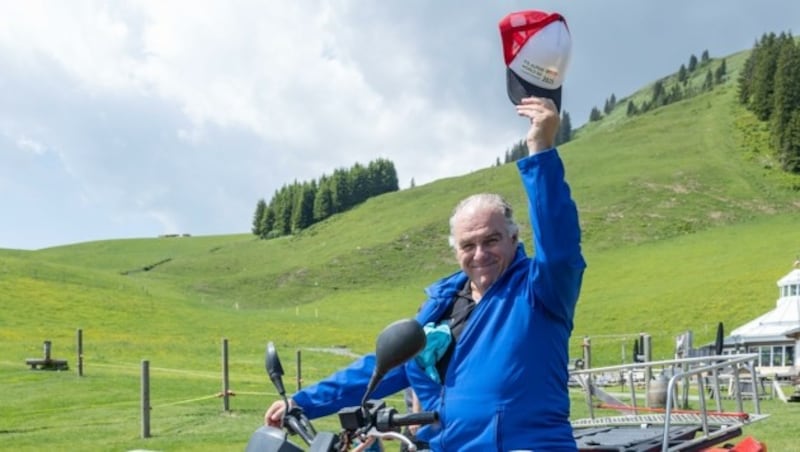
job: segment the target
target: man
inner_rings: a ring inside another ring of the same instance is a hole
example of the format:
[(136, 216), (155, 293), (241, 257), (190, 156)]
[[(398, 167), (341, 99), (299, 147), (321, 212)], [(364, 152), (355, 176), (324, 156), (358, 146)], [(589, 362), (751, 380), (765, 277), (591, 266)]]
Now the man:
[[(531, 124), (526, 139), (531, 156), (516, 162), (529, 200), (529, 211), (536, 251), (530, 259), (518, 239), (518, 227), (513, 219), (511, 207), (497, 195), (475, 195), (459, 203), (450, 221), (452, 246), (462, 270), (433, 284), (426, 291), (429, 297), (416, 318), (429, 331), (449, 331), (453, 339), (439, 354), (427, 349), (419, 356), (435, 356), (434, 363), (416, 359), (388, 372), (371, 396), (379, 398), (412, 386), (424, 410), (439, 412), (441, 423), (420, 428), (416, 438), (428, 441), (433, 451), (480, 451), (497, 450), (576, 451), (569, 418), (568, 377), (568, 343), (585, 265), (580, 249), (580, 232), (577, 211), (564, 178), (564, 168), (554, 144), (560, 118), (553, 100), (546, 98), (525, 98), (516, 107), (518, 115), (528, 118)], [(292, 402), (300, 406), (310, 418), (331, 414), (346, 406), (358, 405), (374, 368), (374, 355), (368, 355), (328, 378), (293, 395)], [(265, 413), (265, 423), (278, 426), (285, 406), (278, 400)]]

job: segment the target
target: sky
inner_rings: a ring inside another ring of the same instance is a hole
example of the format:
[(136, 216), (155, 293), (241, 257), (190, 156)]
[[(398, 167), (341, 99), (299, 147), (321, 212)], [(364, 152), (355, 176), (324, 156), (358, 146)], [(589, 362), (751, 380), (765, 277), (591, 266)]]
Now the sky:
[(95, 240), (153, 237), (164, 234), (208, 235), (249, 233), (258, 199), (269, 200), (277, 189), (290, 183), (315, 180), (338, 169), (383, 158), (394, 162), (402, 189), (468, 173), (494, 164), (527, 130), (528, 122), (517, 115), (505, 92), (505, 69), (497, 22), (509, 12), (533, 9), (565, 15), (573, 41), (571, 62), (564, 82), (562, 106), (576, 128), (586, 122), (592, 107), (601, 108), (612, 94), (621, 99), (706, 51), (715, 59), (750, 48), (763, 33), (800, 30), (800, 2), (793, 0), (677, 0), (469, 1), (269, 0), (71, 1), (0, 0), (0, 248), (31, 250)]

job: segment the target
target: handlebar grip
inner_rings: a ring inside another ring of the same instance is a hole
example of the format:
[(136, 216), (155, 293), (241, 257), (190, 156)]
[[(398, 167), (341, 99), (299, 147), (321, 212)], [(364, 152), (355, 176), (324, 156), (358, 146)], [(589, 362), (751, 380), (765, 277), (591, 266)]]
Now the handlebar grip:
[(438, 412), (432, 411), (423, 411), (421, 412), (395, 415), (392, 420), (396, 426), (421, 425), (433, 424), (439, 420)]
[(437, 422), (439, 419), (438, 413), (434, 411), (424, 411), (422, 412), (403, 414), (398, 414), (395, 412), (390, 413), (387, 419), (378, 419), (377, 426), (379, 431), (387, 431), (399, 427), (411, 425), (425, 425)]

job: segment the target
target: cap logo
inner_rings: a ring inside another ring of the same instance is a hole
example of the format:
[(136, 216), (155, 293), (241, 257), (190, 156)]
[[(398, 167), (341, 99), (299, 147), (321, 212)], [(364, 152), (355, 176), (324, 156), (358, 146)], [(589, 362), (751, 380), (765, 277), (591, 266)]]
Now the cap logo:
[(538, 81), (542, 85), (554, 88), (558, 87), (556, 84), (559, 79), (558, 71), (552, 68), (547, 68), (537, 65), (537, 64), (524, 58), (517, 72), (526, 80), (533, 83)]
[(513, 71), (528, 82), (547, 89), (555, 89), (561, 86), (563, 79), (563, 71), (569, 63), (570, 49), (571, 45), (568, 31), (564, 23), (560, 21), (555, 21), (541, 28), (536, 34), (530, 35), (523, 45), (517, 47), (513, 57), (508, 66)]
[(548, 97), (554, 100), (558, 108), (560, 108), (561, 89), (569, 63), (571, 54), (571, 36), (564, 17), (559, 14), (533, 10), (511, 13), (504, 17), (499, 24), (502, 41), (504, 58), (507, 70), (507, 81), (509, 97), (513, 103), (519, 104), (522, 98), (531, 96)]

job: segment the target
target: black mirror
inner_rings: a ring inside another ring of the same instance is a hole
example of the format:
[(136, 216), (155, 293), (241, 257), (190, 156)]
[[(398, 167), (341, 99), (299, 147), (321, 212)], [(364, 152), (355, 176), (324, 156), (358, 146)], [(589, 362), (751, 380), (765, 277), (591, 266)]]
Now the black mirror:
[(376, 365), (362, 400), (362, 407), (366, 405), (368, 397), (386, 373), (393, 368), (409, 360), (424, 349), (426, 342), (426, 336), (422, 327), (415, 319), (403, 319), (388, 325), (379, 335), (376, 342)]
[(422, 327), (415, 319), (405, 319), (394, 322), (386, 327), (379, 335), (376, 342), (376, 371), (382, 375), (397, 366), (409, 360), (422, 351), (426, 343), (426, 336)]
[(282, 381), (282, 377), (284, 373), (282, 366), (273, 342), (267, 343), (265, 362), (266, 370), (271, 380), (279, 393), (282, 397), (285, 396), (285, 389)]

